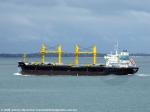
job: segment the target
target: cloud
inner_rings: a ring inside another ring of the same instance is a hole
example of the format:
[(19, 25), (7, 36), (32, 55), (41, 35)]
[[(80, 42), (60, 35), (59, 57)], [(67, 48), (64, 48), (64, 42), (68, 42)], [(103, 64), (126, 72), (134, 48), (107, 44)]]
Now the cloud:
[[(118, 40), (120, 44), (121, 49), (127, 48), (133, 52), (149, 52), (150, 48), (148, 41), (150, 41), (149, 37), (150, 33), (149, 28), (150, 30), (150, 9), (149, 7), (150, 1), (146, 0), (142, 1), (132, 0), (133, 1), (125, 0), (92, 0), (75, 0), (43, 0), (45, 1), (37, 0), (26, 1), (22, 0), (5, 0), (0, 2), (0, 39), (4, 41), (0, 41), (0, 52), (21, 52), (27, 50), (27, 52), (38, 51), (42, 42), (52, 45), (61, 43), (66, 51), (73, 51), (74, 44), (78, 43), (84, 46), (90, 46), (93, 44), (97, 44), (98, 50), (101, 52), (106, 52), (112, 49), (113, 44)], [(7, 45), (7, 47), (3, 48), (1, 47)], [(136, 48), (140, 46), (139, 50)], [(143, 51), (143, 47), (146, 47)]]

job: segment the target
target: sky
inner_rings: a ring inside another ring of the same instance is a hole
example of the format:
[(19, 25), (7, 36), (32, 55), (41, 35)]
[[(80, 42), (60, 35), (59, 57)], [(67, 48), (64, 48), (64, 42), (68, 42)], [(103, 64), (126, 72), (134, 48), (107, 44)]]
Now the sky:
[(29, 53), (36, 52), (40, 52), (40, 48), (42, 43), (44, 43), (50, 48), (60, 44), (65, 52), (74, 52), (75, 45), (78, 44), (82, 48), (88, 48), (93, 45), (97, 45), (97, 51), (100, 53), (104, 53), (109, 52), (114, 50), (114, 46), (118, 40), (120, 50), (127, 49), (133, 53), (150, 53), (150, 0), (0, 0), (0, 53), (21, 53), (25, 52)]

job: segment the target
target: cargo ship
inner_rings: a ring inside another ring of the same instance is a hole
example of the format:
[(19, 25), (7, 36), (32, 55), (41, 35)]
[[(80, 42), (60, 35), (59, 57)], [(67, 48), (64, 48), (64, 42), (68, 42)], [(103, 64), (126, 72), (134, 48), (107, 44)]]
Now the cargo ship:
[[(137, 72), (138, 72), (139, 68), (136, 64), (134, 60), (131, 57), (130, 59), (129, 52), (126, 50), (120, 52), (117, 50), (116, 49), (115, 53), (107, 54), (104, 58), (106, 62), (105, 64), (97, 64), (96, 61), (97, 50), (95, 45), (93, 46), (93, 50), (90, 52), (81, 52), (78, 45), (76, 45), (75, 52), (75, 64), (63, 64), (62, 61), (62, 49), (60, 45), (58, 47), (56, 51), (49, 51), (47, 50), (45, 45), (43, 43), (41, 50), (41, 62), (28, 62), (26, 61), (26, 57), (24, 54), (24, 60), (19, 62), (18, 61), (18, 66), (20, 69), (21, 67), (20, 72), (23, 76), (24, 74), (33, 75), (49, 75), (53, 76), (58, 75), (79, 76), (101, 76), (113, 74), (116, 75), (124, 75), (133, 74)], [(93, 56), (93, 63), (91, 64), (79, 64), (78, 57), (79, 59), (79, 54), (92, 54)], [(45, 57), (46, 53), (57, 53), (58, 55), (58, 63), (45, 62)]]

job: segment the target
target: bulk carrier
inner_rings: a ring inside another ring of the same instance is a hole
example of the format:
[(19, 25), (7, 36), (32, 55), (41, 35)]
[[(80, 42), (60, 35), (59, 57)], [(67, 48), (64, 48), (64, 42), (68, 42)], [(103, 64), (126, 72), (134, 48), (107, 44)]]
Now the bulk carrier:
[[(63, 64), (62, 61), (62, 49), (60, 45), (58, 46), (57, 51), (49, 51), (47, 50), (45, 45), (43, 43), (41, 50), (41, 62), (27, 62), (26, 60), (26, 56), (24, 56), (24, 61), (22, 61), (18, 62), (18, 67), (22, 69), (21, 70), (20, 73), (24, 75), (24, 74), (33, 75), (54, 75), (52, 76), (59, 75), (64, 75), (83, 76), (99, 76), (112, 74), (119, 75), (124, 75), (133, 74), (137, 72), (139, 68), (136, 65), (135, 61), (132, 58), (131, 59), (127, 50), (121, 51), (123, 52), (118, 52), (118, 50), (116, 50), (114, 54), (107, 54), (104, 58), (106, 62), (105, 64), (97, 64), (96, 61), (96, 57), (97, 53), (96, 46), (93, 46), (93, 50), (90, 52), (81, 52), (78, 45), (76, 45), (75, 52), (75, 64)], [(83, 65), (79, 64), (78, 60), (79, 54), (92, 54), (93, 56), (93, 64), (85, 64)], [(58, 55), (58, 63), (55, 63), (45, 62), (45, 57), (46, 53), (57, 53)]]

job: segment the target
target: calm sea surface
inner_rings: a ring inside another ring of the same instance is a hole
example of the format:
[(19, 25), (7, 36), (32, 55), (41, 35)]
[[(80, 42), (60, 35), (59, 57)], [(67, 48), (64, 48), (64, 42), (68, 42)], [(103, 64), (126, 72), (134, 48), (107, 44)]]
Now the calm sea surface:
[[(28, 109), (75, 109), (79, 112), (150, 112), (150, 57), (134, 57), (140, 69), (138, 73), (134, 75), (130, 76), (116, 76), (112, 75), (108, 76), (79, 76), (81, 77), (73, 76), (22, 76), (17, 73), (18, 69), (17, 66), (17, 62), (22, 59), (18, 58), (0, 58), (0, 109), (23, 109), (21, 108)], [(85, 63), (91, 63), (93, 58), (80, 58), (80, 62)], [(63, 58), (64, 63), (74, 63), (74, 58)], [(40, 58), (30, 58), (29, 61), (35, 61), (40, 60)], [(98, 58), (98, 63), (104, 63), (103, 58)], [(56, 58), (51, 59), (47, 57), (47, 61), (56, 61)]]

